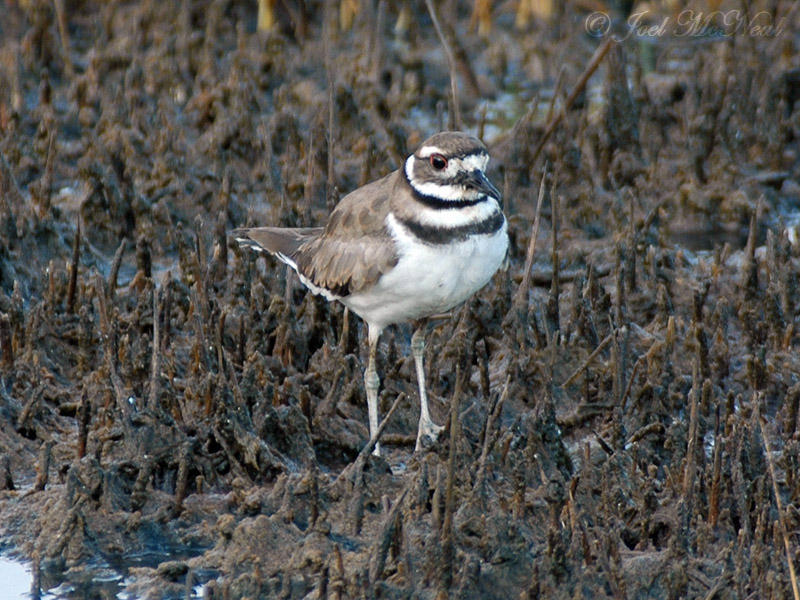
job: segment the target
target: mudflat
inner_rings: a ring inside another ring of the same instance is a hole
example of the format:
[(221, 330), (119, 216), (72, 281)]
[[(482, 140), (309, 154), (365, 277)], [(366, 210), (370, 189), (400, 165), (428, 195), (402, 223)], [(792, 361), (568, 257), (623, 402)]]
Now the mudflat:
[[(744, 15), (740, 5), (686, 14), (653, 2), (627, 16), (599, 3), (437, 3), (440, 39), (425, 2), (262, 2), (206, 1), (159, 2), (4, 0), (0, 22), (0, 550), (34, 564), (34, 591), (59, 590), (60, 597), (186, 598), (202, 591), (208, 598), (791, 598), (800, 523), (800, 320), (798, 225), (800, 214), (798, 11), (781, 1)], [(446, 428), (436, 443), (414, 453), (419, 406), (408, 325), (384, 331), (379, 350), (381, 417), (396, 403), (381, 439), (382, 458), (369, 456), (365, 393), (366, 330), (358, 318), (312, 294), (280, 262), (240, 250), (227, 232), (242, 226), (320, 226), (342, 195), (397, 168), (424, 138), (453, 128), (481, 136), (492, 154), (488, 175), (504, 195), (511, 244), (508, 267), (448, 319), (430, 324), (425, 356), (432, 417)]]

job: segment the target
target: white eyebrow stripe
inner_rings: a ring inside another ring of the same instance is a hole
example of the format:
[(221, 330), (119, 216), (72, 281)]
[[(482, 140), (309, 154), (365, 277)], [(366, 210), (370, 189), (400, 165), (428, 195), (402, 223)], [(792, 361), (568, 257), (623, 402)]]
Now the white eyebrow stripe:
[[(489, 160), (488, 152), (480, 151), (463, 157), (455, 157), (449, 160), (450, 163), (458, 161), (462, 164), (469, 170), (479, 169), (484, 170)], [(419, 158), (428, 158), (434, 154), (441, 154), (446, 157), (446, 153), (440, 148), (436, 146), (425, 146), (419, 150), (418, 154)]]
[(427, 158), (434, 154), (444, 154), (443, 150), (436, 146), (423, 146), (419, 151), (419, 157), (423, 158)]

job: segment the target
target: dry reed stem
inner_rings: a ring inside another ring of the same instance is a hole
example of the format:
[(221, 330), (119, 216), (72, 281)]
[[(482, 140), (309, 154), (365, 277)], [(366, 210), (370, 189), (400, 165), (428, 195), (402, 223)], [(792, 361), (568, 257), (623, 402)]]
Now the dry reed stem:
[(161, 369), (161, 350), (160, 352), (161, 340), (159, 322), (159, 298), (161, 289), (154, 284), (153, 289), (153, 326), (152, 330), (153, 334), (152, 344), (151, 367), (151, 372), (149, 396), (149, 407), (151, 411), (156, 411), (158, 403), (159, 380)]
[(460, 435), (459, 407), (462, 390), (464, 383), (461, 370), (461, 365), (457, 364), (455, 377), (456, 382), (450, 409), (450, 444), (446, 480), (444, 510), (440, 539), (441, 551), (439, 594), (449, 589), (452, 583), (452, 572), (454, 553), (453, 528), (455, 472), (455, 466), (458, 442)]
[(568, 379), (560, 386), (563, 388), (569, 385), (583, 372), (602, 350), (611, 342), (615, 335), (615, 331), (614, 331), (604, 338), (596, 348), (586, 359), (582, 365), (572, 373)]
[(365, 461), (375, 446), (379, 441), (384, 430), (400, 403), (406, 396), (404, 393), (399, 393), (390, 409), (379, 425), (375, 434), (361, 450), (354, 461), (340, 473), (340, 475), (331, 483), (331, 487), (335, 486), (338, 482), (347, 479), (354, 481), (357, 476), (362, 472)]
[(456, 71), (456, 65), (454, 53), (447, 40), (442, 29), (433, 4), (431, 0), (425, 0), (425, 2), (435, 28), (436, 32), (445, 51), (450, 75), (450, 81), (452, 97), (453, 111), (452, 117), (453, 123), (455, 129), (461, 129), (461, 121), (460, 110), (458, 102)]
[(54, 5), (56, 13), (59, 35), (61, 42), (66, 74), (70, 79), (74, 74), (74, 68), (70, 54), (70, 45), (67, 20), (65, 12), (63, 0), (54, 0)]
[(518, 310), (521, 309), (529, 288), (530, 282), (532, 265), (534, 257), (536, 240), (538, 236), (541, 212), (543, 201), (545, 181), (547, 172), (547, 165), (545, 165), (540, 182), (536, 211), (532, 231), (527, 250), (522, 282), (520, 284), (514, 302)]
[(794, 600), (800, 600), (800, 591), (798, 587), (797, 579), (792, 559), (792, 554), (788, 535), (788, 531), (785, 520), (783, 506), (780, 497), (774, 464), (765, 426), (765, 420), (760, 413), (759, 400), (758, 394), (754, 391), (753, 402), (756, 409), (766, 456), (778, 513), (778, 520), (779, 526), (783, 540), (790, 577)]
[(334, 62), (331, 49), (331, 20), (332, 4), (331, 0), (327, 0), (325, 4), (323, 27), (323, 43), (324, 61), (327, 81), (328, 123), (326, 139), (327, 145), (326, 201), (328, 212), (332, 211), (336, 202), (334, 197), (335, 183), (335, 131), (336, 117), (335, 94), (335, 79)]
[(274, 28), (276, 21), (274, 11), (275, 5), (277, 0), (258, 0), (258, 6), (257, 27), (258, 31), (269, 31)]
[(548, 125), (541, 139), (534, 152), (531, 164), (535, 164), (536, 160), (547, 141), (566, 113), (574, 103), (578, 96), (585, 87), (589, 79), (596, 70), (600, 63), (611, 48), (617, 43), (613, 38), (609, 37), (595, 52), (592, 58), (576, 84), (567, 98), (562, 110), (558, 111), (553, 119)]
[(66, 311), (71, 314), (74, 310), (75, 299), (77, 287), (78, 268), (80, 259), (81, 229), (79, 220), (77, 225), (76, 232), (73, 244), (72, 260), (70, 264), (69, 275), (69, 279), (66, 304)]
[(500, 428), (494, 433), (494, 427), (502, 412), (503, 407), (508, 395), (511, 376), (508, 375), (501, 395), (493, 410), (487, 416), (487, 420), (482, 448), (478, 463), (477, 473), (473, 487), (472, 496), (480, 492), (486, 477), (486, 464), (488, 456), (495, 445), (500, 432)]

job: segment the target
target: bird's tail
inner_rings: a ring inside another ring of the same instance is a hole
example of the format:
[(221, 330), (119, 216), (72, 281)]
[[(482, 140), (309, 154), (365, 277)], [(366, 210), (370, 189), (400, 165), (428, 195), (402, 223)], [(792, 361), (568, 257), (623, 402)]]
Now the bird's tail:
[(323, 228), (295, 228), (262, 227), (258, 228), (242, 228), (233, 230), (231, 234), (241, 246), (260, 252), (266, 252), (274, 255), (282, 261), (296, 269), (295, 255), (303, 244), (316, 238), (323, 232)]

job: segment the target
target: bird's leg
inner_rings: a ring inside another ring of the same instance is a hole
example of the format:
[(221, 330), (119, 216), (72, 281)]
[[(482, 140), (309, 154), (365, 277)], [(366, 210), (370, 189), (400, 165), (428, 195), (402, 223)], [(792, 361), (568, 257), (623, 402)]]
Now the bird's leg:
[[(364, 373), (364, 381), (367, 398), (369, 418), (369, 422), (370, 438), (376, 435), (378, 428), (378, 392), (380, 384), (380, 380), (375, 367), (377, 346), (378, 340), (380, 336), (381, 329), (368, 324), (369, 355), (367, 368)], [(380, 447), (377, 442), (372, 453), (376, 456), (380, 456)]]
[(421, 441), (423, 437), (427, 437), (435, 441), (443, 428), (435, 424), (430, 416), (425, 386), (425, 376), (423, 363), (424, 343), (424, 325), (420, 325), (415, 331), (411, 340), (411, 350), (415, 365), (418, 382), (421, 408), (417, 439), (416, 443), (415, 452), (421, 448)]

